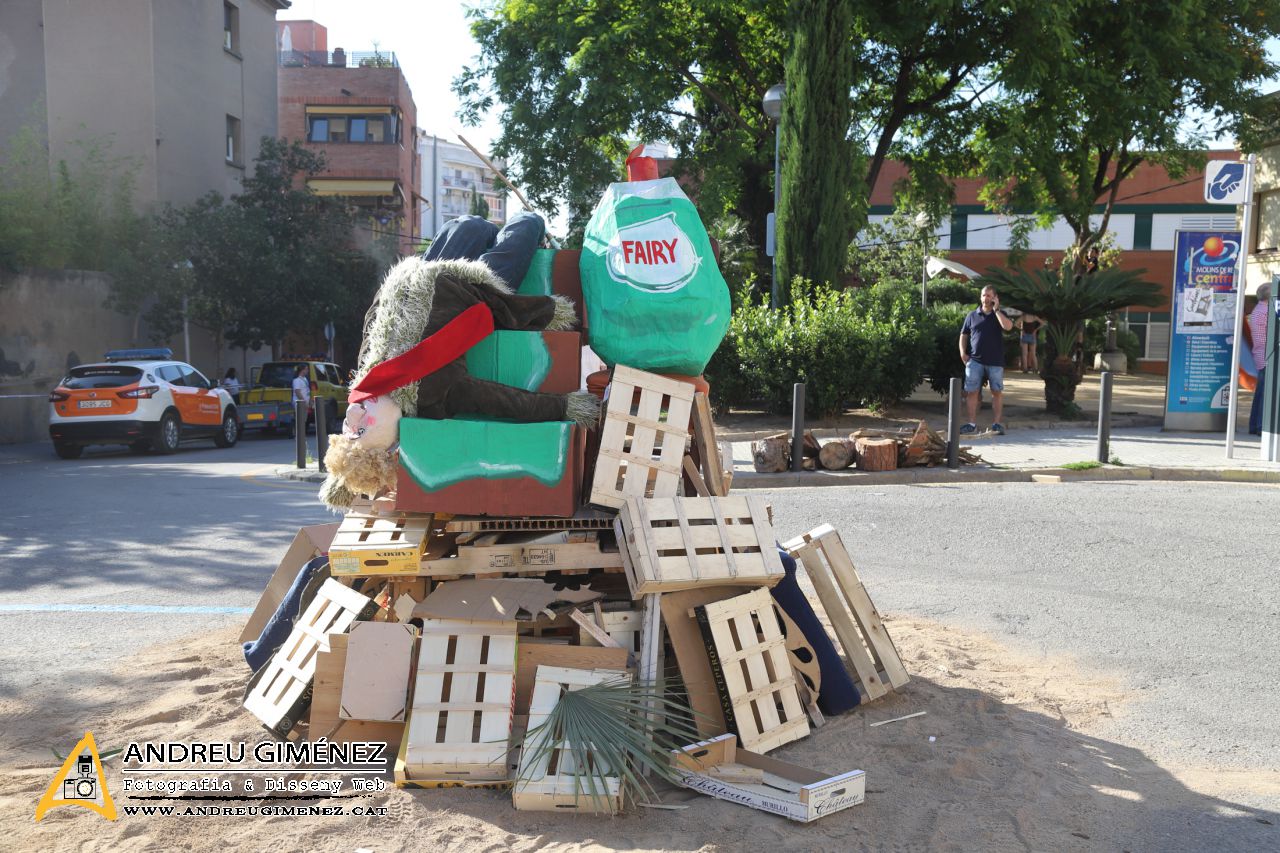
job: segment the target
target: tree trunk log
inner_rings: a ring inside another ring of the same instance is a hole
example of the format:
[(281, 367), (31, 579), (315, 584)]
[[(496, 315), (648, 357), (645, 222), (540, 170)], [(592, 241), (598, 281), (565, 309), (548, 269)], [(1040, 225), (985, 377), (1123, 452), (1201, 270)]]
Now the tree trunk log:
[(853, 442), (845, 439), (835, 439), (822, 445), (819, 452), (818, 458), (820, 466), (827, 470), (838, 470), (847, 468), (854, 462), (856, 450)]
[(774, 473), (787, 471), (790, 466), (790, 437), (783, 438), (771, 437), (759, 442), (753, 442), (752, 446), (754, 466), (757, 473)]
[(891, 471), (897, 469), (898, 447), (897, 442), (891, 439), (857, 439), (855, 443), (857, 456), (857, 466), (860, 470), (875, 471)]

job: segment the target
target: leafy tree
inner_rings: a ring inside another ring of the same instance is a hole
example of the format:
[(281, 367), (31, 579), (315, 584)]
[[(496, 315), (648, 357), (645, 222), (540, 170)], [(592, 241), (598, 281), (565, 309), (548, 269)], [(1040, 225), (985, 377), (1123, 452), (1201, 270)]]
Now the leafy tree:
[(1164, 300), (1162, 286), (1142, 280), (1143, 270), (1102, 269), (1092, 274), (1080, 273), (1065, 265), (1060, 270), (1042, 269), (1032, 270), (991, 268), (977, 281), (981, 286), (991, 285), (996, 288), (1003, 305), (1037, 315), (1045, 322), (1046, 338), (1040, 374), (1045, 384), (1046, 410), (1055, 414), (1069, 414), (1074, 404), (1074, 396), (1082, 375), (1073, 359), (1078, 339), (1082, 338), (1085, 322), (1127, 306), (1157, 306)]
[[(1082, 0), (1059, 7), (1064, 21), (1042, 50), (1043, 56), (1027, 55), (1028, 61), (1010, 62), (999, 79), (1006, 95), (985, 109), (971, 151), (970, 170), (987, 178), (984, 200), (1002, 210), (1033, 210), (1040, 218), (1019, 220), (1023, 232), (1058, 215), (1072, 227), (1079, 248), (1074, 266), (1078, 271), (1089, 248), (1108, 230), (1109, 218), (1125, 181), (1143, 161), (1162, 165), (1176, 178), (1203, 160), (1198, 151), (1221, 132), (1240, 130), (1247, 114), (1269, 112), (1259, 101), (1256, 85), (1275, 74), (1278, 68), (1265, 57), (1264, 42), (1280, 28), (1280, 7), (1243, 0), (1213, 3), (1196, 0), (1134, 0), (1122, 3)], [(1092, 216), (1101, 204), (1101, 216)]]
[(781, 127), (782, 149), (788, 153), (782, 164), (782, 190), (778, 208), (777, 257), (779, 304), (788, 302), (789, 283), (797, 276), (815, 282), (834, 283), (843, 264), (853, 217), (854, 150), (848, 141), (849, 93), (853, 84), (853, 50), (848, 41), (853, 19), (850, 0), (795, 0), (792, 5), (792, 40), (785, 67), (787, 91), (782, 104)]
[(473, 188), (470, 195), (470, 203), (469, 214), (481, 217), (487, 220), (490, 213), (489, 205), (485, 199), (481, 197), (475, 188)]

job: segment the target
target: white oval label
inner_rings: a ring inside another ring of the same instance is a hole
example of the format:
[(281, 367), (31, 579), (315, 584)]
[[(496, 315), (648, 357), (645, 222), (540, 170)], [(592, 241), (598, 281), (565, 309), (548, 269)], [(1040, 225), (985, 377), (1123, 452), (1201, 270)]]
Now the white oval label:
[(656, 292), (671, 292), (683, 288), (697, 271), (701, 260), (688, 237), (675, 221), (675, 212), (669, 212), (659, 217), (620, 228), (607, 247), (606, 266), (612, 279), (643, 291)]

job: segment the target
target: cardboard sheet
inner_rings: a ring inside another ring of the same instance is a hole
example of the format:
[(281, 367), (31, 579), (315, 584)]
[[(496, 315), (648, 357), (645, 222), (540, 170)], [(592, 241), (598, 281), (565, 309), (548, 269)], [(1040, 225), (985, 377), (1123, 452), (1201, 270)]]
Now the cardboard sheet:
[(412, 618), (458, 620), (472, 622), (516, 621), (527, 622), (554, 618), (558, 613), (567, 611), (577, 605), (600, 599), (604, 595), (585, 587), (580, 590), (559, 590), (539, 579), (508, 578), (504, 579), (470, 579), (445, 582), (414, 608)]

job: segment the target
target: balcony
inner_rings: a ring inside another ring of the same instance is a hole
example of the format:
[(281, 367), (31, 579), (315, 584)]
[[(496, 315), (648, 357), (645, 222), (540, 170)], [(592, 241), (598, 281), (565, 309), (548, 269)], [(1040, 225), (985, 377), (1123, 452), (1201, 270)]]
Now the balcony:
[(282, 67), (336, 67), (355, 68), (374, 67), (399, 68), (398, 61), (394, 52), (368, 51), (359, 51), (347, 52), (337, 47), (333, 52), (317, 51), (280, 50), (278, 54), (278, 64)]
[(452, 176), (441, 176), (441, 185), (446, 188), (458, 188), (467, 190), (476, 189), (478, 192), (497, 195), (503, 193), (505, 189), (493, 181), (469, 178), (459, 178)]

